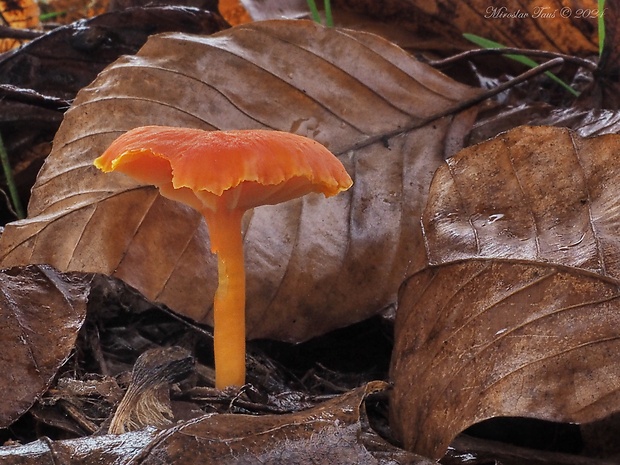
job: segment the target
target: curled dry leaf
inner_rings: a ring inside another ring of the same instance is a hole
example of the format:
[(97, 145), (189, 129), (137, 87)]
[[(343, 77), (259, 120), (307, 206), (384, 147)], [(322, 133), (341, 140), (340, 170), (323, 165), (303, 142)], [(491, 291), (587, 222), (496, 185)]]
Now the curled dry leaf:
[(584, 140), (566, 129), (543, 127), (521, 127), (481, 144), (463, 150), (438, 170), (429, 191), (429, 201), (422, 218), (430, 268), (409, 278), (400, 296), (391, 373), (395, 383), (391, 422), (409, 449), (439, 458), (454, 435), (475, 422), (494, 416), (530, 416), (559, 421), (588, 422), (620, 410), (620, 369), (615, 358), (620, 348), (619, 274), (620, 198), (616, 190), (619, 169), (620, 137), (612, 134)]
[(244, 233), (248, 291), (247, 320), (248, 336), (297, 341), (364, 319), (396, 300), (396, 291), (403, 278), (426, 263), (418, 220), (432, 174), (447, 154), (453, 154), (470, 127), (474, 112), (450, 115), (463, 102), (478, 95), (480, 91), (458, 84), (413, 58), (389, 42), (369, 34), (325, 28), (309, 21), (268, 21), (239, 26), (206, 38), (172, 33), (152, 37), (136, 56), (119, 59), (79, 94), (57, 134), (53, 150), (33, 187), (28, 219), (8, 225), (0, 243), (3, 264), (50, 263), (63, 270), (91, 270), (119, 277), (148, 297), (198, 321), (211, 322), (211, 306), (216, 281), (216, 264), (210, 253), (206, 228), (198, 213), (159, 196), (155, 189), (134, 184), (125, 176), (99, 173), (91, 163), (119, 134), (135, 127), (151, 124), (217, 129), (267, 128), (287, 131), (315, 138), (337, 154), (355, 181), (354, 189), (328, 200), (312, 195), (276, 206), (260, 207), (247, 216)]
[(89, 287), (88, 278), (79, 275), (61, 274), (47, 266), (30, 266), (22, 268), (12, 268), (0, 272), (0, 322), (0, 338), (2, 345), (0, 360), (0, 369), (3, 374), (0, 378), (0, 427), (7, 427), (30, 407), (41, 394), (46, 391), (58, 368), (66, 361), (74, 347), (75, 340), (86, 314), (86, 304)]
[(524, 416), (564, 422), (590, 422), (620, 409), (620, 367), (617, 362), (620, 345), (620, 285), (590, 273), (542, 264), (501, 261), (472, 260), (428, 269), (413, 276), (403, 288), (399, 306), (392, 372), (395, 386), (391, 404), (391, 424), (408, 449), (425, 456), (441, 458), (453, 437), (475, 422), (497, 416)]

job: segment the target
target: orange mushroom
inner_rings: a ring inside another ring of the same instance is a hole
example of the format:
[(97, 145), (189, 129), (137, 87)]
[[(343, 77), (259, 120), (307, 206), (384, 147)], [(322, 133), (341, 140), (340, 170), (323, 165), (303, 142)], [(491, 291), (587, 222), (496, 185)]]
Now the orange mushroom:
[(216, 377), (216, 387), (239, 386), (245, 384), (245, 273), (241, 230), (243, 213), (247, 210), (260, 205), (280, 203), (312, 192), (323, 193), (327, 198), (352, 186), (352, 180), (338, 159), (322, 145), (308, 138), (284, 132), (265, 130), (209, 131), (195, 129), (155, 126), (148, 126), (134, 129), (122, 135), (93, 163), (104, 172), (120, 171), (143, 183), (157, 186), (163, 196), (189, 205), (200, 212), (205, 219), (209, 230), (212, 251), (218, 257), (218, 285), (214, 302), (214, 346)]

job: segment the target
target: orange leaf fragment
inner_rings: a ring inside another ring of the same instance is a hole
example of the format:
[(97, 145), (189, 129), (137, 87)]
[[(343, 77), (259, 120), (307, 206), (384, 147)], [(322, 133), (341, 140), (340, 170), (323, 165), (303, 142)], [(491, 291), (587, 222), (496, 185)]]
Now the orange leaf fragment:
[[(38, 4), (33, 0), (0, 0), (0, 16), (1, 20), (0, 24), (16, 28), (37, 28), (40, 23), (39, 18), (40, 12)], [(22, 41), (14, 39), (0, 39), (0, 52), (6, 51), (21, 45)]]

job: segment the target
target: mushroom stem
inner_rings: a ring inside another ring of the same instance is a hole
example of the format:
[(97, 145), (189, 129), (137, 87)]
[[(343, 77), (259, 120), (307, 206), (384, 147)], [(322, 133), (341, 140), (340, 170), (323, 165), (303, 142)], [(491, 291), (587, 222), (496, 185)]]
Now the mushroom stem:
[(216, 388), (223, 389), (229, 386), (242, 386), (245, 382), (245, 275), (241, 223), (244, 211), (233, 209), (224, 212), (220, 211), (216, 216), (210, 209), (203, 212), (209, 231), (212, 252), (216, 254), (218, 259), (218, 284), (214, 301), (214, 350), (216, 379), (215, 384)]

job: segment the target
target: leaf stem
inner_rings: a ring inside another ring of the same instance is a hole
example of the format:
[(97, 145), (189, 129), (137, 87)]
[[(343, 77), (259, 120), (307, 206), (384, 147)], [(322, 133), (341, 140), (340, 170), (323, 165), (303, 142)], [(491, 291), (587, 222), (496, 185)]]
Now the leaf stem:
[[(331, 7), (331, 0), (324, 0), (323, 4), (324, 6), (325, 19), (327, 27), (333, 27), (334, 23), (333, 18)], [(307, 3), (310, 10), (313, 21), (319, 24), (322, 24), (321, 17), (318, 8), (317, 8), (315, 0), (307, 0)]]
[(601, 57), (604, 49), (605, 37), (606, 34), (605, 27), (604, 13), (605, 9), (605, 0), (598, 0), (597, 7), (598, 5), (598, 16), (597, 20), (598, 32), (599, 54), (599, 57)]
[(318, 9), (314, 0), (307, 0), (307, 3), (314, 21), (320, 24), (321, 22), (321, 18)]
[(324, 0), (324, 7), (326, 22), (326, 26), (329, 27), (333, 27), (334, 25), (331, 7), (331, 3), (330, 0)]

